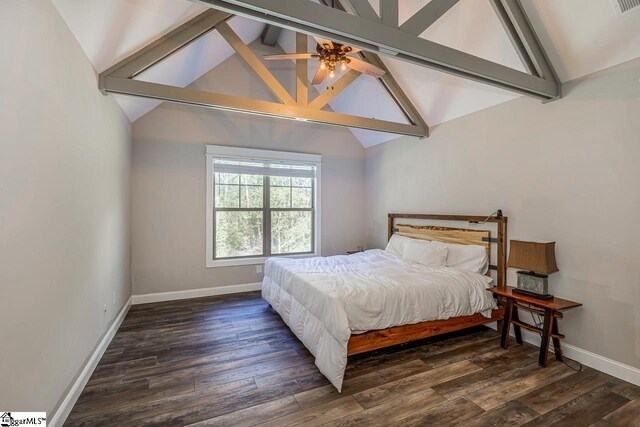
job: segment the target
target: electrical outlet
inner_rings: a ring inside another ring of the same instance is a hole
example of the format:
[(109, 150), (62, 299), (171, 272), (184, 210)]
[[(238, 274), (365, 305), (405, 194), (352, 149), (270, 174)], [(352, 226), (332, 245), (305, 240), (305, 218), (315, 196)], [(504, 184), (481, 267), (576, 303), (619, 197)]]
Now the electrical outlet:
[(256, 274), (259, 274), (263, 272), (263, 266), (261, 265), (257, 265), (256, 268)]
[(108, 307), (107, 304), (104, 304), (103, 308), (105, 313), (108, 311)]
[(113, 292), (113, 297), (112, 302), (114, 306), (116, 303), (116, 292)]

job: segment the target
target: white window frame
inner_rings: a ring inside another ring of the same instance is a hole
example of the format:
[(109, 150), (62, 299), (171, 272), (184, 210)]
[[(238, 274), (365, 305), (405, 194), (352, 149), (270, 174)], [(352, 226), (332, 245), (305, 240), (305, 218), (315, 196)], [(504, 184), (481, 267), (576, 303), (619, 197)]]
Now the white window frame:
[(215, 200), (213, 192), (213, 158), (226, 157), (237, 159), (241, 158), (289, 162), (312, 163), (316, 168), (314, 199), (314, 247), (312, 253), (288, 255), (276, 255), (280, 257), (301, 258), (321, 256), (321, 171), (322, 155), (235, 147), (212, 145), (206, 145), (206, 252), (206, 268), (262, 264), (270, 257), (264, 256), (214, 260), (214, 243), (213, 239), (214, 231), (213, 213)]

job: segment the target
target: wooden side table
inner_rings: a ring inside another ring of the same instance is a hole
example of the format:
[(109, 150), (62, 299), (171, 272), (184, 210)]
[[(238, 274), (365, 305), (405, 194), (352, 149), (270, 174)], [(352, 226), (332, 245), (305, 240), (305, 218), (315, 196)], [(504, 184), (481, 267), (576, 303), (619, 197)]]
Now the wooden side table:
[[(497, 298), (505, 302), (505, 311), (501, 334), (501, 346), (507, 349), (510, 328), (513, 324), (516, 340), (519, 344), (523, 344), (521, 327), (541, 335), (541, 343), (538, 364), (546, 368), (549, 342), (553, 339), (555, 357), (559, 362), (563, 360), (560, 341), (565, 336), (559, 333), (558, 320), (563, 317), (562, 311), (568, 309), (581, 306), (581, 303), (555, 297), (550, 300), (542, 300), (513, 292), (514, 287), (508, 286), (503, 288), (494, 287), (489, 289)], [(519, 317), (519, 309), (545, 316), (542, 328), (523, 322)]]

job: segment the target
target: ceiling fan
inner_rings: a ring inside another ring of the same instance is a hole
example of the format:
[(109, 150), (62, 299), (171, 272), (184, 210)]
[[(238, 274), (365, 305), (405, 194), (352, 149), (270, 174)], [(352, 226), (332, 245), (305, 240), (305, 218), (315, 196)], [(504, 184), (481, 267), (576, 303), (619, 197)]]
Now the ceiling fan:
[(356, 57), (347, 55), (351, 53), (356, 53), (362, 50), (346, 45), (337, 43), (324, 39), (318, 37), (314, 37), (317, 43), (316, 49), (317, 53), (272, 54), (263, 56), (267, 60), (300, 59), (305, 59), (318, 58), (319, 62), (318, 68), (312, 80), (312, 85), (317, 85), (323, 82), (328, 75), (330, 79), (334, 77), (336, 66), (340, 63), (342, 70), (350, 68), (359, 72), (378, 78), (385, 74), (385, 71)]

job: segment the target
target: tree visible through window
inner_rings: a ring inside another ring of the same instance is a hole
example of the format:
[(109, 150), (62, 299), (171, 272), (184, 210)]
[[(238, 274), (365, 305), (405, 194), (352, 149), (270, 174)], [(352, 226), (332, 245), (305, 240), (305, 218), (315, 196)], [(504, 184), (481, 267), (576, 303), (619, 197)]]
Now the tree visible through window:
[(314, 253), (314, 236), (316, 173), (316, 166), (310, 164), (219, 158), (213, 158), (212, 175), (214, 199), (213, 208), (213, 259), (222, 259), (278, 255)]

